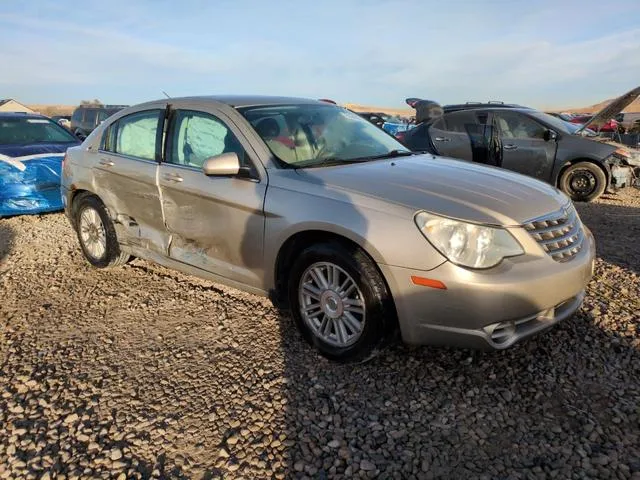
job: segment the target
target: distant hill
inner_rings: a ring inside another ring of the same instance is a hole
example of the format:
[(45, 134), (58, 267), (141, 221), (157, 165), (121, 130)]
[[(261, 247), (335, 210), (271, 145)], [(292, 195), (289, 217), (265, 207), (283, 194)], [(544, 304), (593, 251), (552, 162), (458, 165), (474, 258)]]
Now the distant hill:
[(355, 112), (360, 112), (383, 113), (389, 115), (395, 115), (403, 117), (409, 117), (415, 115), (415, 110), (409, 108), (403, 109), (382, 107), (376, 106), (371, 106), (355, 104), (348, 103), (341, 105), (344, 107)]
[(35, 105), (27, 105), (34, 111), (42, 114), (47, 116), (60, 115), (71, 115), (77, 106), (61, 105), (55, 105), (37, 104)]
[[(567, 109), (561, 110), (577, 113), (594, 113), (602, 109), (615, 99), (609, 99), (594, 105), (588, 107)], [(640, 112), (640, 97), (633, 102), (629, 106), (622, 111), (624, 112)]]

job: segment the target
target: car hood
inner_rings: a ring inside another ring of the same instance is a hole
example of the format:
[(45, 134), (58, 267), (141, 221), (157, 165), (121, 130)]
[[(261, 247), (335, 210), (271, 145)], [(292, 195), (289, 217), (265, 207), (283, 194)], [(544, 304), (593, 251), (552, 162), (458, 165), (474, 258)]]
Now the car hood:
[(50, 153), (64, 153), (69, 148), (80, 144), (80, 142), (70, 142), (68, 143), (36, 144), (32, 145), (0, 145), (0, 155), (13, 158)]
[(535, 179), (501, 169), (448, 158), (429, 155), (416, 155), (411, 157), (352, 164), (334, 167), (298, 169), (298, 173), (308, 182), (320, 184), (327, 188), (335, 188), (407, 207), (413, 210), (425, 210), (437, 214), (471, 222), (496, 225), (520, 225), (530, 220), (559, 210), (570, 200), (556, 188)]
[(577, 133), (587, 128), (593, 124), (599, 124), (607, 121), (612, 118), (623, 110), (637, 98), (640, 94), (640, 85), (632, 90), (617, 98), (595, 114), (592, 118), (581, 126), (582, 127), (575, 132)]

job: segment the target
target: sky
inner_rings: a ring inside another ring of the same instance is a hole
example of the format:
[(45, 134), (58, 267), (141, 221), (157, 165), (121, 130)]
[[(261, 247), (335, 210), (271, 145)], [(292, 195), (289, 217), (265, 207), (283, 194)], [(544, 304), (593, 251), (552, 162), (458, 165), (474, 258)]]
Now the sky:
[(419, 97), (444, 103), (499, 100), (543, 108), (586, 106), (619, 95), (640, 84), (640, 0), (593, 1), (589, 0), (467, 0), (324, 0), (320, 1), (258, 0), (110, 0), (73, 2), (65, 0), (0, 0), (0, 98), (13, 98), (27, 104), (74, 104), (96, 98), (105, 103), (132, 104), (163, 97), (163, 90), (171, 96), (218, 94), (259, 94), (330, 98), (338, 102), (402, 108), (406, 97)]

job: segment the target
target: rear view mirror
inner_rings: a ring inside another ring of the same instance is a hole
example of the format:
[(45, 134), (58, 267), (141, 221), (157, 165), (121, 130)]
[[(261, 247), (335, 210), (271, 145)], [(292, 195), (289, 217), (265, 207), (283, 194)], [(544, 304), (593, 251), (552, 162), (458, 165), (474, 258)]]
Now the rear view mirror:
[(558, 135), (555, 131), (548, 129), (544, 132), (543, 139), (546, 141), (553, 141), (557, 140), (558, 136)]
[(205, 175), (210, 176), (227, 176), (238, 175), (240, 171), (240, 164), (238, 156), (235, 152), (228, 152), (208, 158), (204, 163), (202, 169)]

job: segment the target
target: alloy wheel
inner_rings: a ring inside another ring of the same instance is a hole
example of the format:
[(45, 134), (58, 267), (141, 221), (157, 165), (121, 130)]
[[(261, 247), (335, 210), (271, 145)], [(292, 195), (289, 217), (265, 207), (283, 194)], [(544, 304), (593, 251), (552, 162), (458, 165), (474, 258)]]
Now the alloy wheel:
[(91, 207), (87, 207), (82, 211), (79, 224), (81, 242), (90, 256), (97, 260), (101, 259), (106, 254), (106, 232), (102, 220), (98, 211)]
[(354, 279), (340, 267), (330, 262), (317, 262), (308, 267), (302, 275), (298, 289), (301, 315), (304, 320), (316, 337), (333, 346), (343, 348), (354, 344), (361, 336), (365, 326), (366, 314), (364, 297)]

